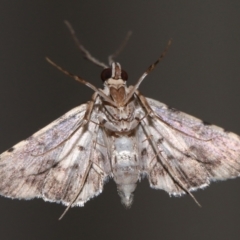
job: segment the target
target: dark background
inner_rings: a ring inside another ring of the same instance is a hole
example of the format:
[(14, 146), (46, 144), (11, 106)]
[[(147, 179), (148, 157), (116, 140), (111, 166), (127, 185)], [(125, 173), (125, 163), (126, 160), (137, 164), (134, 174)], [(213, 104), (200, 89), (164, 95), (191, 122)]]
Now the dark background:
[[(104, 1), (91, 0), (85, 1), (60, 1), (50, 0), (34, 1), (26, 0), (16, 1), (0, 0), (0, 148), (1, 152), (40, 129), (72, 108), (90, 99), (92, 91), (57, 71), (45, 61), (45, 56), (49, 56), (60, 65), (94, 83), (97, 87), (101, 87), (100, 69), (83, 59), (74, 44), (63, 22), (66, 18), (71, 22), (83, 44), (88, 48), (93, 55), (105, 62), (108, 55), (114, 51), (129, 30), (133, 30), (133, 35), (124, 52), (117, 59), (128, 72), (130, 77), (129, 83), (134, 84), (138, 78), (152, 62), (156, 60), (165, 47), (168, 40), (173, 37), (173, 43), (165, 59), (147, 78), (140, 87), (141, 92), (146, 96), (162, 101), (178, 109), (240, 134), (240, 4), (239, 0), (183, 1), (164, 0), (160, 1)], [(61, 222), (57, 220), (64, 210), (63, 206), (38, 200), (23, 201), (0, 198), (0, 239), (128, 239), (236, 239), (240, 239), (240, 179), (214, 183), (208, 188), (194, 194), (203, 207), (199, 208), (190, 197), (171, 198), (164, 192), (151, 189), (146, 179), (137, 186), (134, 204), (130, 210), (126, 210), (121, 204), (113, 180), (106, 184), (102, 194), (87, 203), (84, 208), (72, 208)]]

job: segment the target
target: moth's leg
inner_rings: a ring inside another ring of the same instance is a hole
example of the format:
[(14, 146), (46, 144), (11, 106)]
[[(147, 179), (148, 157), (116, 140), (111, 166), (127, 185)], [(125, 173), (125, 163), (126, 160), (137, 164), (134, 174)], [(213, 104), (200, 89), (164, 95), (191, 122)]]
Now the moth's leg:
[(154, 117), (156, 116), (152, 109), (148, 103), (145, 97), (137, 90), (136, 89), (135, 93), (139, 99), (141, 103), (147, 112), (150, 117)]
[(91, 115), (96, 99), (98, 95), (99, 94), (95, 93), (92, 95), (92, 99), (88, 102), (88, 105), (85, 114), (83, 118), (74, 131), (66, 138), (56, 146), (40, 154), (33, 154), (31, 155), (35, 157), (40, 156), (46, 154), (52, 151), (60, 146), (70, 139), (78, 130), (89, 122)]
[[(205, 141), (209, 141), (213, 139), (201, 139), (194, 136), (188, 134), (178, 129), (177, 129), (170, 125), (162, 119), (157, 116), (152, 109), (148, 103), (145, 97), (137, 90), (136, 93), (141, 103), (147, 112), (150, 117), (152, 117), (153, 122), (155, 117), (164, 123), (171, 128), (185, 135), (193, 138), (198, 140)], [(203, 162), (199, 160), (195, 154), (191, 153), (188, 151), (182, 151), (177, 148), (176, 147), (176, 146), (171, 144), (171, 142), (168, 141), (168, 143), (172, 145), (171, 146), (179, 151), (185, 155), (189, 155), (194, 159), (197, 161), (201, 162)], [(151, 136), (152, 138), (152, 135)], [(167, 142), (167, 139), (166, 140)]]
[(141, 103), (147, 112), (150, 117), (152, 117), (153, 120), (155, 117), (166, 124), (166, 125), (175, 130), (185, 135), (198, 140), (203, 141), (210, 141), (214, 138), (205, 139), (199, 138), (186, 133), (187, 132), (184, 132), (176, 128), (171, 125), (170, 125), (165, 121), (161, 118), (155, 114), (151, 107), (148, 103), (145, 97), (137, 90), (135, 91), (137, 92), (135, 92)]
[(109, 163), (110, 161), (111, 174), (113, 171), (111, 158), (112, 156), (112, 143), (110, 139), (110, 137), (107, 133), (105, 129), (102, 127), (101, 126), (103, 134), (103, 136), (102, 134), (104, 143), (106, 146), (107, 153), (108, 155), (108, 159), (110, 160)]
[(97, 132), (99, 128), (99, 125), (96, 125), (94, 132), (92, 143), (93, 147), (93, 150), (91, 152), (88, 160), (88, 164), (83, 177), (78, 191), (72, 200), (69, 204), (68, 206), (60, 217), (59, 219), (60, 221), (63, 217), (72, 206), (75, 202), (81, 193), (83, 188), (85, 184), (90, 171), (94, 163), (96, 162), (92, 161), (93, 155), (92, 157), (92, 153), (96, 150)]
[(104, 93), (102, 89), (99, 89), (89, 82), (85, 80), (79, 76), (75, 75), (71, 73), (65, 69), (61, 67), (47, 57), (46, 58), (46, 59), (48, 62), (66, 75), (71, 77), (77, 81), (85, 85), (93, 90), (93, 91), (97, 93), (102, 97), (109, 103), (116, 107), (118, 107), (116, 103), (108, 96)]
[(105, 174), (104, 170), (98, 165), (100, 164), (98, 164), (93, 161), (92, 160), (93, 165), (92, 166), (95, 171), (100, 175), (104, 176)]
[(165, 56), (172, 42), (171, 38), (168, 42), (167, 46), (166, 47), (158, 59), (154, 63), (150, 65), (147, 69), (138, 80), (136, 84), (133, 86), (132, 87), (127, 96), (123, 104), (123, 106), (130, 100), (138, 88), (141, 83), (144, 79), (156, 66)]
[[(96, 162), (92, 160), (89, 161), (92, 161), (93, 165), (92, 163), (92, 168), (100, 175), (104, 176), (105, 174), (105, 172), (100, 165)], [(96, 140), (93, 140), (93, 144), (94, 144), (93, 148), (96, 149), (96, 145), (98, 145), (102, 147), (107, 148), (107, 147), (97, 142), (98, 135), (99, 127), (101, 127), (98, 123), (98, 127), (96, 132), (96, 128), (94, 134), (96, 135), (94, 136), (96, 137), (92, 138)]]
[(83, 118), (83, 126), (88, 123), (91, 117), (92, 112), (97, 98), (98, 97), (98, 93), (95, 92), (92, 96), (90, 101), (88, 103), (87, 108), (85, 114)]
[(156, 156), (158, 160), (162, 166), (174, 181), (175, 182), (176, 182), (178, 186), (193, 198), (197, 205), (201, 207), (201, 206), (199, 203), (190, 191), (186, 188), (184, 184), (177, 176), (174, 172), (170, 165), (168, 163), (166, 159), (163, 155), (161, 151), (159, 151), (156, 141), (155, 141), (153, 136), (150, 131), (150, 130), (144, 120), (140, 123), (147, 136), (148, 136), (154, 150), (157, 156)]
[[(65, 142), (71, 138), (79, 129), (80, 127), (84, 127), (90, 120), (91, 116), (96, 100), (98, 96), (99, 95), (96, 92), (92, 95), (91, 99), (88, 103), (86, 111), (83, 118), (81, 122), (77, 128), (72, 132), (68, 138), (67, 138), (62, 142), (58, 145), (58, 146), (64, 142)], [(52, 148), (51, 150), (53, 150)]]
[(89, 160), (89, 162), (84, 175), (82, 179), (81, 186), (80, 184), (79, 190), (73, 199), (63, 213), (59, 218), (59, 220), (61, 220), (67, 212), (77, 199), (81, 192), (84, 186), (87, 179), (89, 173), (92, 166), (93, 162)]
[[(106, 148), (107, 153), (108, 155), (108, 159), (111, 159), (111, 155), (113, 155), (108, 151), (111, 149), (111, 145), (105, 129), (104, 122), (103, 124), (100, 120), (99, 123), (97, 123), (93, 121), (89, 120), (94, 123), (100, 127), (102, 128), (102, 134), (103, 140), (103, 144), (98, 142), (97, 140), (95, 143), (95, 145), (98, 145), (102, 147)], [(110, 160), (111, 173), (112, 171), (112, 165)], [(114, 130), (118, 130), (119, 129), (113, 128)], [(100, 117), (99, 119), (104, 119)], [(100, 168), (99, 164), (98, 167)], [(94, 162), (93, 162), (93, 163), (97, 164)], [(108, 130), (110, 130), (109, 128)]]
[(96, 65), (101, 67), (104, 68), (108, 68), (109, 66), (102, 62), (101, 62), (92, 56), (88, 50), (86, 49), (85, 48), (80, 42), (76, 35), (74, 30), (70, 23), (68, 21), (64, 21), (66, 25), (69, 30), (72, 37), (75, 43), (78, 48), (83, 54), (85, 58)]

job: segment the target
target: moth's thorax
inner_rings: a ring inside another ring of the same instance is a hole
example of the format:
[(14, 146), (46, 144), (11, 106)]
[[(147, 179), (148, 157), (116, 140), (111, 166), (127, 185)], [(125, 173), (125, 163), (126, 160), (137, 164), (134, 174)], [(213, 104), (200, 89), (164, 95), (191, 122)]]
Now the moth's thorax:
[(111, 131), (116, 132), (130, 132), (137, 126), (139, 122), (137, 121), (136, 120), (136, 115), (135, 106), (133, 100), (126, 105), (126, 106), (117, 108), (107, 104), (103, 104), (102, 108), (101, 109), (102, 115), (102, 119), (105, 119), (105, 125), (104, 123), (105, 128)]
[(107, 95), (115, 102), (117, 106), (122, 106), (125, 104), (125, 100), (127, 95), (126, 81), (128, 77), (127, 78), (127, 74), (123, 69), (122, 71), (121, 66), (118, 62), (113, 62), (110, 68), (107, 68), (102, 71), (101, 77), (104, 82), (105, 90), (106, 90), (108, 94)]
[(106, 80), (104, 84), (104, 87), (103, 92), (119, 105), (119, 107), (112, 106), (109, 102), (109, 104), (103, 99), (104, 112), (109, 116), (109, 119), (117, 120), (118, 121), (123, 120), (127, 120), (129, 121), (131, 119), (134, 112), (134, 105), (133, 101), (129, 101), (127, 104), (123, 105), (120, 103), (123, 103), (129, 91), (129, 90), (126, 86), (126, 81), (125, 81), (121, 79), (116, 80), (111, 78), (107, 80)]
[(126, 97), (126, 90), (125, 81), (121, 79), (116, 80), (112, 78), (111, 78), (106, 81), (106, 85), (109, 90), (109, 96), (118, 106), (122, 106)]
[(136, 110), (136, 106), (138, 109), (138, 103), (137, 105), (136, 100), (133, 96), (125, 105), (123, 103), (128, 95), (130, 89), (126, 85), (125, 81), (121, 79), (116, 80), (111, 78), (105, 81), (103, 92), (108, 96), (115, 102), (117, 103), (118, 107), (113, 105), (103, 98), (101, 98), (102, 104), (101, 110), (102, 114), (99, 119), (101, 119), (104, 124), (105, 128), (111, 131), (116, 132), (129, 132), (133, 130), (139, 123), (137, 119), (141, 118)]

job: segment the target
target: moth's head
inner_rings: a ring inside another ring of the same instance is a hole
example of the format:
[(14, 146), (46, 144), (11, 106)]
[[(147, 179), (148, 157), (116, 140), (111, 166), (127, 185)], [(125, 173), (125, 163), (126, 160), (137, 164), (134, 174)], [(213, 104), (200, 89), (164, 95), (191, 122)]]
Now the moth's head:
[(126, 71), (122, 70), (120, 64), (116, 62), (114, 62), (110, 65), (112, 66), (109, 68), (104, 69), (101, 74), (101, 78), (103, 81), (105, 86), (109, 88), (110, 96), (118, 105), (121, 105), (124, 101), (126, 97), (126, 92), (125, 88), (128, 77)]
[(104, 69), (101, 74), (101, 78), (103, 82), (110, 83), (110, 82), (118, 84), (122, 82), (126, 82), (128, 78), (128, 74), (123, 70), (121, 69), (121, 65), (119, 63), (115, 62), (114, 61), (111, 65), (111, 67)]

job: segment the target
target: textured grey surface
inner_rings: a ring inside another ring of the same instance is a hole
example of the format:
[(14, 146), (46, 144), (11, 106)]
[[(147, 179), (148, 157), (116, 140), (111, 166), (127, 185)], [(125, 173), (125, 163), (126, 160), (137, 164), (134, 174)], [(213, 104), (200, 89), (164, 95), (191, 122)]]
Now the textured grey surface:
[[(63, 22), (66, 18), (71, 22), (84, 45), (100, 60), (105, 60), (109, 53), (113, 52), (129, 30), (133, 30), (133, 35), (125, 50), (118, 59), (129, 75), (129, 83), (133, 84), (146, 68), (160, 55), (170, 37), (173, 38), (173, 44), (164, 60), (141, 85), (140, 90), (146, 96), (156, 99), (185, 112), (240, 134), (240, 80), (240, 40), (239, 15), (240, 5), (239, 1), (132, 1), (72, 1), (35, 1), (23, 0), (21, 1), (1, 1), (0, 16), (0, 108), (1, 112), (0, 125), (0, 148), (1, 152), (40, 129), (72, 108), (90, 99), (92, 91), (60, 73), (46, 62), (44, 57), (49, 56), (60, 65), (101, 87), (100, 69), (85, 61), (78, 52)], [(212, 184), (208, 189), (194, 193), (203, 207), (199, 209), (190, 197), (176, 198), (169, 198), (165, 192), (150, 189), (146, 180), (139, 184), (136, 191), (134, 204), (130, 210), (125, 210), (121, 204), (113, 181), (107, 183), (103, 192), (100, 196), (88, 202), (84, 208), (73, 208), (61, 222), (57, 221), (64, 209), (61, 205), (45, 203), (41, 200), (23, 201), (0, 198), (0, 239), (146, 239), (239, 239), (240, 235), (239, 225), (240, 215), (240, 179)]]

